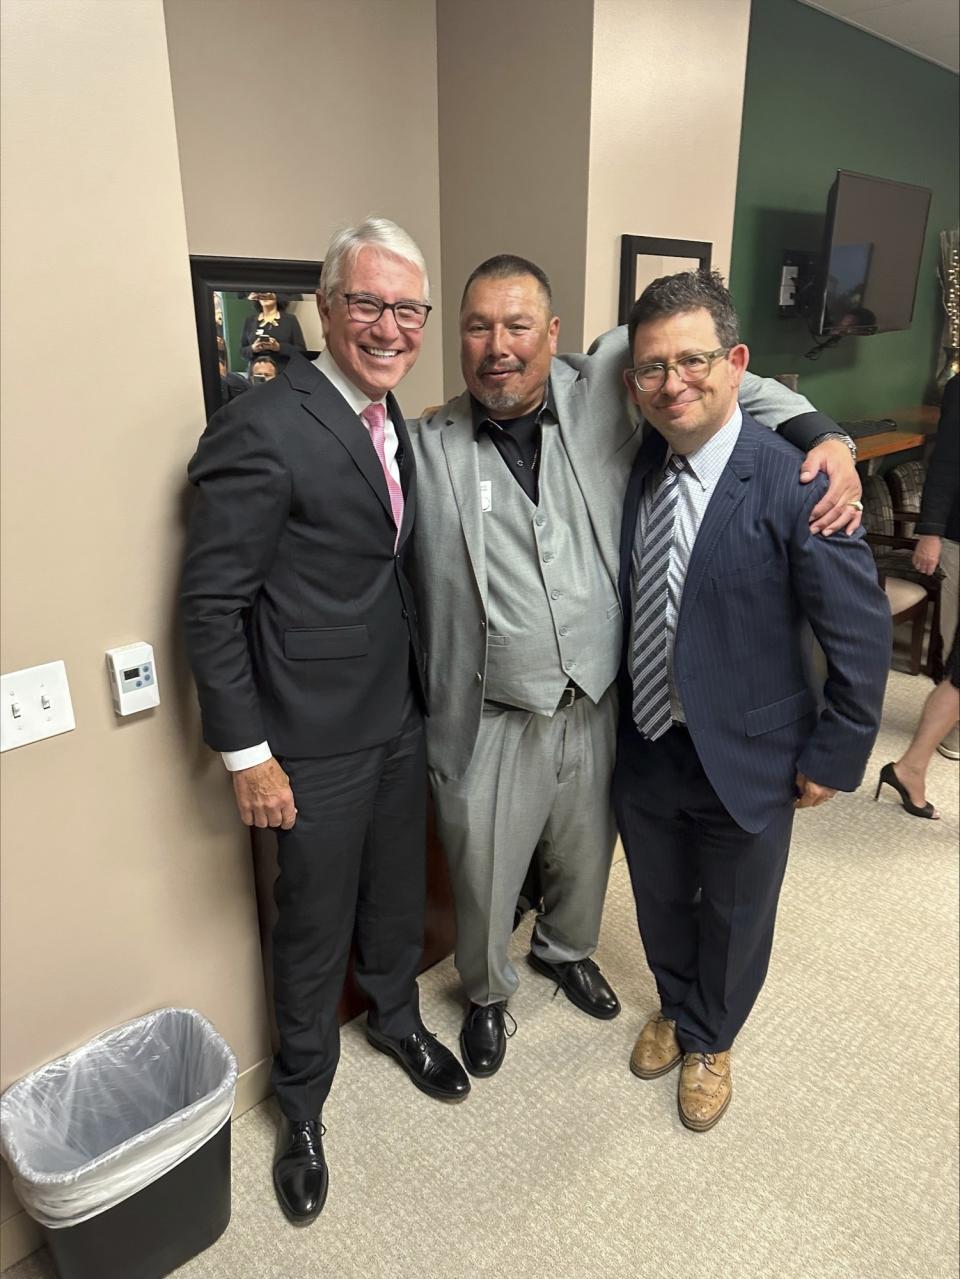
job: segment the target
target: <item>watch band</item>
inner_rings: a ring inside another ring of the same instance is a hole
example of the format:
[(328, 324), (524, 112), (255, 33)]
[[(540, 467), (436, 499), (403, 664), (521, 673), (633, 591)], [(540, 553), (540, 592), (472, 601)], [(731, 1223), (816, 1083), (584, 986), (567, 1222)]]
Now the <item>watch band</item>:
[(837, 440), (841, 442), (848, 448), (854, 461), (857, 462), (857, 447), (854, 439), (843, 431), (830, 431), (815, 437), (810, 446), (812, 448), (817, 446), (829, 440)]

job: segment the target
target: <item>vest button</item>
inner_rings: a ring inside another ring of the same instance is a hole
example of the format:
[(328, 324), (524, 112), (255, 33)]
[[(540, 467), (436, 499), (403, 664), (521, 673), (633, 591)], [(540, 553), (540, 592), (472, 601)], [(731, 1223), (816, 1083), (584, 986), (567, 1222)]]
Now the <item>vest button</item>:
[(569, 632), (569, 627), (565, 625), (559, 628), (559, 634), (562, 636), (566, 636)]
[(550, 552), (545, 552), (542, 557), (543, 563), (550, 563), (554, 558), (554, 553)]
[(563, 597), (563, 593), (559, 590), (553, 589), (550, 594), (552, 599), (556, 600)]
[(478, 671), (475, 676), (476, 680), (478, 683), (482, 683), (482, 674)]

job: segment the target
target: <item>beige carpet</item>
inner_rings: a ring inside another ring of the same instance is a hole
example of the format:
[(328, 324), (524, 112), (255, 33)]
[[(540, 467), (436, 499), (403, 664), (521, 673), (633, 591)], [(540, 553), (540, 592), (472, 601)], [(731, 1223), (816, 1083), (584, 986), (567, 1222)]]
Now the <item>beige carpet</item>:
[[(274, 1116), (270, 1101), (234, 1124), (233, 1220), (221, 1242), (177, 1272), (178, 1279), (500, 1279), (585, 1279), (716, 1276), (726, 1279), (935, 1279), (957, 1275), (957, 915), (958, 765), (935, 756), (928, 787), (946, 816), (939, 824), (911, 819), (889, 792), (875, 805), (870, 779), (905, 746), (929, 683), (894, 673), (867, 789), (798, 818), (769, 980), (734, 1054), (735, 1100), (720, 1126), (704, 1135), (682, 1128), (675, 1111), (676, 1074), (650, 1083), (634, 1079), (626, 1065), (637, 1028), (654, 1006), (654, 991), (639, 949), (625, 864), (614, 865), (599, 959), (625, 1005), (620, 1019), (600, 1024), (579, 1013), (523, 964), (521, 990), (510, 1005), (519, 1024), (502, 1071), (453, 1108), (416, 1093), (398, 1067), (366, 1045), (361, 1023), (344, 1028), (342, 1064), (327, 1111), (331, 1191), (326, 1209), (314, 1227), (297, 1231), (283, 1221), (269, 1188)], [(424, 975), (422, 1001), (426, 1023), (454, 1045), (462, 1007), (450, 961)], [(4, 1279), (51, 1279), (52, 1267), (43, 1252), (9, 1270)], [(529, 924), (516, 936), (516, 956), (524, 953)]]

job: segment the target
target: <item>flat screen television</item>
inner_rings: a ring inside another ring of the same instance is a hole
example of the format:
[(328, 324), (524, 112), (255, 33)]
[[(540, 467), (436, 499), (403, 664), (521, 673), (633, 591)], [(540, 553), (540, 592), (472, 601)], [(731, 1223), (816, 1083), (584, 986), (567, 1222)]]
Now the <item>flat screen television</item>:
[(814, 336), (864, 335), (906, 329), (911, 325), (931, 195), (930, 189), (900, 182), (877, 178), (840, 169), (831, 188), (816, 284), (807, 313)]

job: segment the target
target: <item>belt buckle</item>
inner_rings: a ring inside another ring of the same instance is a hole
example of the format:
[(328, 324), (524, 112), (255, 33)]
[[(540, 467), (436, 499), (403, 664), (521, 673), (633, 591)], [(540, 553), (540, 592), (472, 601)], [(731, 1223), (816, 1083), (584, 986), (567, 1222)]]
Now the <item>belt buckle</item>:
[(569, 685), (563, 690), (558, 708), (559, 710), (565, 709), (573, 705), (577, 697), (577, 690), (573, 685)]

